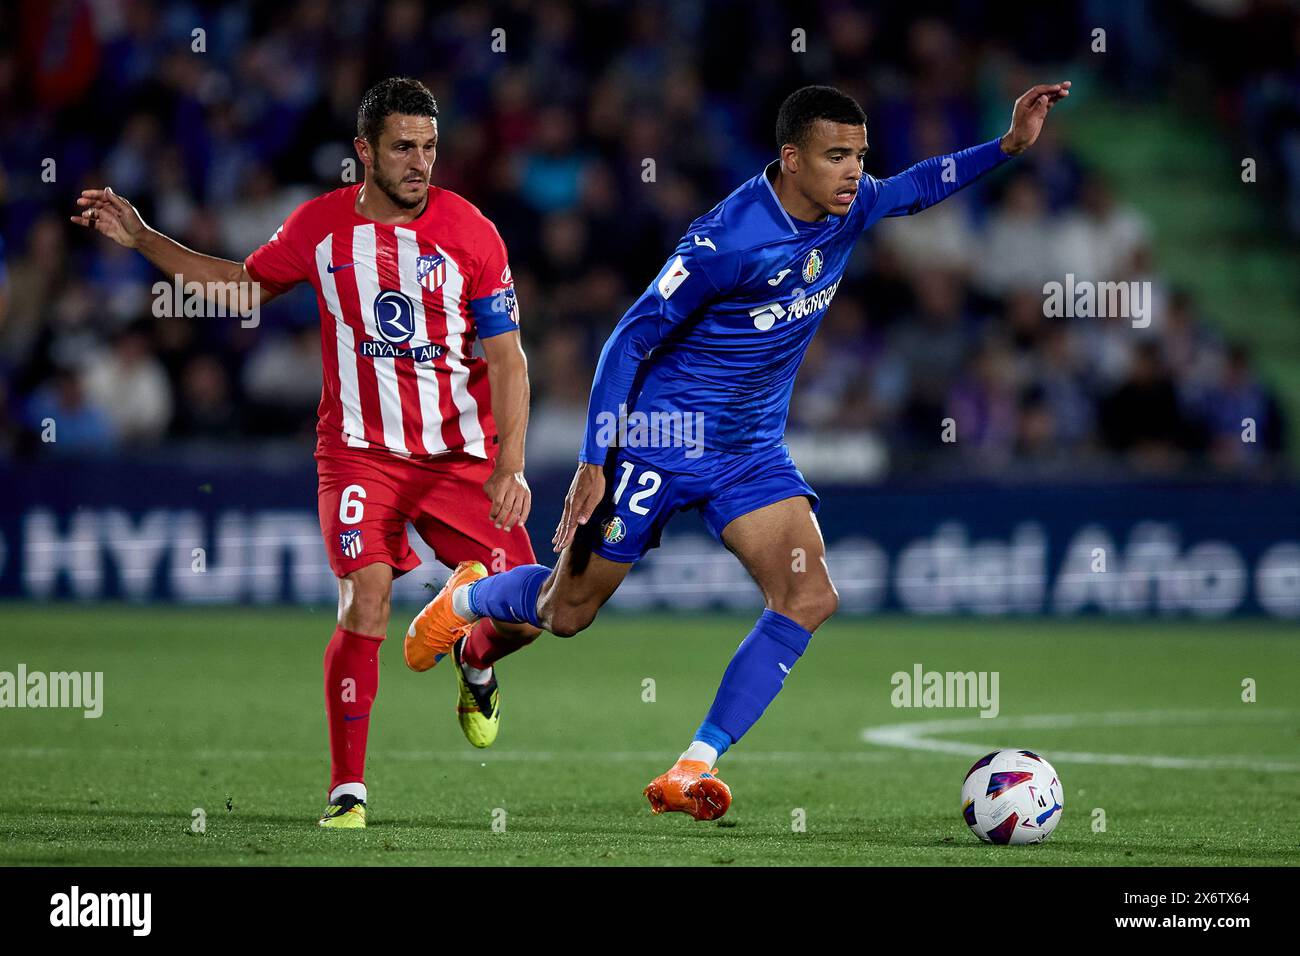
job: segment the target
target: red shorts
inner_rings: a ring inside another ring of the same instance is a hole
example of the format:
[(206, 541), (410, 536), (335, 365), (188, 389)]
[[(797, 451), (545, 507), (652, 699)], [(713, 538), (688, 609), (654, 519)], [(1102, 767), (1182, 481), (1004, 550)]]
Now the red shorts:
[(317, 444), (319, 521), (331, 570), (340, 578), (376, 561), (392, 566), (396, 578), (422, 563), (408, 542), (407, 523), (411, 523), (443, 564), (452, 567), (464, 560), (480, 560), (494, 573), (536, 561), (528, 535), (522, 524), (508, 532), (496, 528), (489, 518), (491, 503), (482, 489), (494, 466), (491, 461), (457, 452), (421, 460), (407, 459), (384, 451)]

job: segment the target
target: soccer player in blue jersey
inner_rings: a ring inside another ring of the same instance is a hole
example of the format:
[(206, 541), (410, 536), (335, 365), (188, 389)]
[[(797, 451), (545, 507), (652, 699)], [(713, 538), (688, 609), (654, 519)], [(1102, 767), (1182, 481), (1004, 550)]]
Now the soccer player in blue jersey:
[(788, 455), (783, 436), (796, 371), (837, 289), (857, 238), (881, 217), (915, 214), (945, 198), (1034, 144), (1050, 109), (1069, 94), (1070, 82), (1034, 86), (1015, 102), (1010, 130), (999, 139), (921, 163), (882, 181), (862, 171), (868, 144), (865, 114), (852, 98), (831, 87), (807, 86), (786, 98), (775, 124), (779, 158), (692, 224), (657, 277), (624, 316), (605, 345), (593, 381), (585, 440), (553, 544), (560, 557), (554, 569), (529, 564), (489, 577), (481, 564), (465, 562), (411, 625), (407, 640), (444, 655), (481, 618), (527, 623), (567, 638), (585, 629), (677, 511), (698, 509), (711, 532), (738, 557), (763, 592), (766, 608), (728, 665), (711, 708), (676, 764), (644, 789), (654, 812), (682, 811), (701, 821), (718, 818), (730, 807), (731, 791), (716, 775), (715, 761), (758, 720), (837, 603), (815, 514), (818, 498)]

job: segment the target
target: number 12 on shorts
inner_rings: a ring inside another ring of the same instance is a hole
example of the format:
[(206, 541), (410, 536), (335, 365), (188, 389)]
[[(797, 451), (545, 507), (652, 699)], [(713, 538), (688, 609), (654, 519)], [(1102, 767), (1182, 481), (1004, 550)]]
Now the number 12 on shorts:
[[(662, 477), (654, 470), (643, 470), (637, 480), (637, 484), (643, 489), (632, 494), (628, 502), (628, 508), (633, 514), (648, 515), (650, 509), (641, 503), (656, 494), (662, 484)], [(621, 476), (612, 499), (615, 505), (619, 504), (624, 493), (635, 470), (634, 465), (630, 462), (622, 462), (621, 467)]]

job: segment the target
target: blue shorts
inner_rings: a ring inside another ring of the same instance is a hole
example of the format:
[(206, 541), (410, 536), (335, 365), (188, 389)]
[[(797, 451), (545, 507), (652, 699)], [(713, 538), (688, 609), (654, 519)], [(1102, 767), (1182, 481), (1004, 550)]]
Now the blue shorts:
[(675, 458), (671, 470), (634, 449), (617, 449), (605, 469), (607, 494), (581, 535), (594, 553), (615, 562), (634, 563), (659, 544), (663, 529), (675, 512), (698, 509), (713, 536), (721, 542), (723, 529), (736, 518), (787, 498), (806, 496), (815, 512), (819, 499), (792, 460), (784, 443), (752, 454), (703, 453), (698, 459)]

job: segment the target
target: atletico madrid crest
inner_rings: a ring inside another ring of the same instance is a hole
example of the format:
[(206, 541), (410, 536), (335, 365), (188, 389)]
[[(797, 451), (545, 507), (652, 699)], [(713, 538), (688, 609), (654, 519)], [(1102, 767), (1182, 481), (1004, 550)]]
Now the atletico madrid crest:
[(419, 284), (429, 291), (436, 291), (445, 282), (447, 269), (445, 257), (441, 255), (421, 255), (417, 258), (416, 267), (416, 277)]
[(355, 559), (360, 555), (363, 549), (361, 532), (358, 528), (339, 533), (339, 541), (342, 554), (346, 557)]

